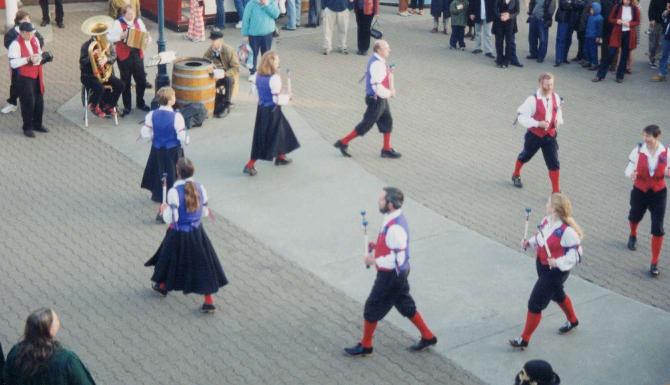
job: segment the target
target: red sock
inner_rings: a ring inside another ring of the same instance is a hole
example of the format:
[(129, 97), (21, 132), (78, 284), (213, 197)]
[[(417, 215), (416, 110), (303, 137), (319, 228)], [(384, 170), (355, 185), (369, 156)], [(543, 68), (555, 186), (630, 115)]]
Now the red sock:
[(434, 336), (430, 329), (428, 328), (419, 312), (417, 311), (414, 316), (410, 318), (411, 322), (417, 327), (421, 334), (422, 338), (428, 340), (434, 338)]
[(520, 162), (522, 161), (516, 160), (515, 164), (515, 168), (513, 174), (513, 176), (517, 176), (516, 177), (520, 176), (521, 170), (524, 164), (524, 163)]
[(577, 322), (577, 318), (571, 301), (570, 297), (566, 295), (565, 300), (559, 304), (560, 308), (562, 309), (566, 316), (568, 321), (573, 324)]
[(550, 170), (549, 173), (549, 177), (551, 181), (552, 187), (552, 193), (556, 193), (560, 192), (559, 179), (560, 171), (558, 170)]
[(534, 313), (529, 311), (527, 314), (527, 317), (525, 326), (521, 336), (524, 341), (529, 342), (532, 335), (535, 330), (539, 324), (542, 317), (541, 313)]
[(631, 221), (629, 221), (630, 231), (630, 235), (636, 237), (637, 235), (637, 229), (639, 222), (637, 223), (635, 223)]
[(662, 247), (663, 241), (664, 236), (652, 236), (651, 243), (651, 247), (652, 259), (651, 264), (657, 264), (658, 262)]
[(210, 305), (214, 304), (213, 303), (213, 298), (211, 294), (208, 294), (204, 295), (204, 303)]
[(342, 139), (340, 140), (343, 144), (347, 145), (350, 141), (357, 137), (358, 135), (355, 129), (354, 129)]
[(256, 160), (254, 159), (250, 159), (246, 165), (244, 166), (248, 168), (253, 168), (255, 164)]
[(384, 133), (383, 136), (383, 150), (391, 150), (391, 143), (390, 145), (391, 134), (389, 133)]
[(372, 346), (373, 335), (377, 325), (377, 322), (370, 322), (366, 320), (365, 319), (364, 324), (363, 336), (361, 340), (361, 345), (365, 348), (371, 348)]
[(163, 290), (166, 289), (166, 284), (163, 282), (162, 282), (158, 284), (159, 288)]
[(276, 157), (281, 160), (285, 160), (286, 158), (285, 154), (280, 154)]

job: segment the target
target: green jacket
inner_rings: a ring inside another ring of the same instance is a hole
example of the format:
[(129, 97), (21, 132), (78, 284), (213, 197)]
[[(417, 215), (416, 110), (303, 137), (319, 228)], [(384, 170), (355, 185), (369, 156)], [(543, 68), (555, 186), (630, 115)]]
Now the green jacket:
[(204, 58), (213, 62), (215, 68), (225, 69), (226, 77), (230, 77), (232, 79), (231, 88), (234, 88), (236, 82), (239, 77), (239, 70), (240, 64), (235, 50), (230, 46), (224, 43), (218, 56), (210, 46), (204, 55)]
[(275, 0), (267, 0), (266, 5), (261, 5), (258, 0), (250, 0), (244, 8), (241, 34), (244, 36), (264, 36), (274, 32), (276, 28), (276, 24), (275, 21), (279, 15), (279, 9)]
[[(450, 5), (451, 21), (451, 26), (465, 26), (467, 21), (467, 17), (466, 12), (468, 8), (468, 0), (453, 0)], [(457, 9), (458, 5), (462, 5), (462, 9)]]
[(89, 372), (76, 354), (68, 350), (61, 348), (56, 349), (44, 369), (39, 371), (36, 375), (31, 378), (26, 377), (16, 366), (16, 359), (21, 343), (14, 346), (8, 354), (4, 369), (4, 378), (7, 385), (95, 385), (95, 382)]

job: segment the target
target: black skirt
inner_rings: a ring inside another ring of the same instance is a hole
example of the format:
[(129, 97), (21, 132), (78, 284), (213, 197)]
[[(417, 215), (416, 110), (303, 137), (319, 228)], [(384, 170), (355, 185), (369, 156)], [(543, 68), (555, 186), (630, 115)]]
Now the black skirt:
[(300, 145), (289, 123), (283, 114), (280, 106), (268, 107), (258, 106), (252, 144), (251, 159), (260, 160), (272, 160), (281, 154), (287, 154), (300, 147)]
[(183, 156), (183, 149), (179, 146), (168, 149), (157, 149), (152, 146), (144, 172), (141, 184), (141, 188), (149, 190), (152, 194), (151, 199), (155, 202), (162, 202), (162, 182), (161, 180), (163, 173), (167, 173), (167, 190), (171, 188), (176, 178), (176, 164), (178, 159)]
[(154, 266), (154, 272), (150, 280), (157, 283), (165, 283), (166, 289), (170, 291), (174, 290), (181, 291), (185, 294), (194, 293), (202, 295), (216, 293), (220, 287), (225, 286), (228, 282), (218, 257), (202, 225), (189, 232), (178, 231), (171, 228), (167, 230), (166, 236), (152, 258), (146, 262), (144, 266)]

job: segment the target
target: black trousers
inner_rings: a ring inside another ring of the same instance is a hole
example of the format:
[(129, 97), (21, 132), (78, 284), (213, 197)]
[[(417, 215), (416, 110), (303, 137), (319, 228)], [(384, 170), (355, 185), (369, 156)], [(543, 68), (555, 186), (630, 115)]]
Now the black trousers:
[(496, 56), (496, 64), (503, 65), (508, 65), (511, 63), (518, 63), (518, 59), (516, 56), (516, 52), (514, 26), (513, 22), (499, 22), (496, 26), (495, 38)]
[(19, 76), (17, 80), (17, 87), (20, 92), (19, 98), (21, 106), (21, 111), (23, 122), (23, 130), (28, 131), (42, 127), (43, 109), (43, 96), (40, 90), (40, 84), (39, 79), (33, 79), (23, 76)]
[(525, 135), (524, 146), (522, 151), (518, 156), (518, 160), (523, 163), (529, 162), (539, 149), (541, 149), (548, 170), (552, 171), (560, 169), (560, 164), (558, 158), (558, 144), (556, 138), (546, 135), (541, 138), (528, 130)]
[[(64, 14), (62, 0), (54, 0), (55, 8), (55, 19), (57, 23), (63, 21)], [(40, 5), (42, 10), (42, 21), (50, 21), (49, 8), (49, 0), (39, 0)]]
[(137, 107), (141, 107), (145, 106), (144, 97), (147, 82), (145, 73), (143, 60), (135, 49), (133, 49), (129, 57), (123, 61), (118, 60), (118, 65), (120, 72), (121, 80), (125, 86), (122, 93), (123, 102), (125, 109), (132, 109), (131, 88), (131, 77), (134, 79), (136, 87), (136, 103)]
[(7, 100), (7, 102), (16, 106), (17, 104), (17, 99), (19, 98), (20, 94), (18, 86), (18, 81), (19, 75), (18, 70), (12, 68), (11, 73), (10, 88), (9, 97)]
[(649, 210), (651, 217), (651, 234), (655, 236), (664, 236), (664, 216), (666, 208), (667, 196), (667, 188), (657, 192), (650, 191), (644, 192), (634, 187), (631, 192), (630, 201), (630, 209), (628, 218), (630, 222), (639, 223), (642, 219), (646, 211)]
[(356, 20), (357, 26), (357, 45), (358, 51), (364, 52), (369, 50), (371, 37), (370, 32), (372, 22), (374, 15), (365, 15), (362, 9), (355, 9)]
[(416, 305), (410, 293), (410, 289), (408, 281), (409, 270), (398, 274), (394, 271), (388, 272), (378, 271), (375, 281), (364, 307), (364, 319), (369, 322), (375, 322), (384, 318), (394, 306), (404, 317), (411, 318), (416, 314)]
[(585, 55), (584, 55), (585, 35), (585, 31), (577, 31), (578, 46), (578, 50), (576, 58), (580, 60), (584, 59)]
[[(217, 90), (215, 98), (214, 109), (214, 114), (220, 113), (229, 105), (231, 101), (232, 87), (232, 78), (226, 75), (225, 77), (216, 81), (216, 86)], [(221, 86), (224, 90), (223, 94), (218, 91)]]
[[(106, 85), (103, 85), (96, 77), (88, 75), (81, 75), (81, 83), (90, 91), (88, 98), (88, 103), (97, 106), (116, 106), (119, 98), (124, 89), (124, 82), (112, 75)], [(111, 90), (104, 86), (107, 85), (111, 86)]]
[(542, 265), (537, 257), (536, 262), (536, 267), (538, 278), (531, 293), (528, 303), (528, 310), (533, 313), (541, 313), (548, 305), (551, 300), (560, 304), (565, 300), (566, 296), (563, 286), (569, 275), (569, 271), (563, 272), (557, 268), (549, 269), (549, 266)]
[[(630, 35), (630, 31), (624, 31), (621, 36), (621, 46), (620, 48), (621, 52), (616, 73), (616, 79), (623, 79), (625, 72), (630, 51), (629, 47)], [(604, 56), (597, 74), (597, 77), (602, 79), (606, 77), (609, 67), (613, 62), (616, 63), (617, 57), (617, 47), (609, 47), (607, 55)]]
[(359, 124), (356, 125), (355, 129), (358, 135), (361, 136), (365, 135), (376, 123), (381, 133), (390, 133), (392, 130), (392, 123), (393, 123), (389, 104), (387, 99), (371, 96), (366, 96), (365, 100), (367, 107), (362, 120)]

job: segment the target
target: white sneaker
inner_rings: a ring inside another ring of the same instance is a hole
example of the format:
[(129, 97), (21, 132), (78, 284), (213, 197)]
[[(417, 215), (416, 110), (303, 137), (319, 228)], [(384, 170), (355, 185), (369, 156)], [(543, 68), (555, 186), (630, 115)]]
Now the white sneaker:
[(249, 75), (248, 81), (254, 83), (255, 83), (256, 77), (256, 75), (254, 74), (250, 74), (252, 75)]
[(242, 27), (242, 22), (240, 22), (242, 21), (238, 22), (235, 26), (236, 29), (241, 29)]
[(7, 103), (0, 111), (2, 114), (6, 114), (17, 111), (17, 106), (10, 103)]

